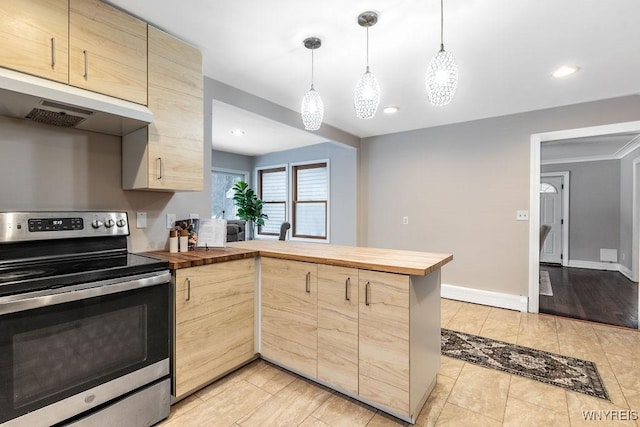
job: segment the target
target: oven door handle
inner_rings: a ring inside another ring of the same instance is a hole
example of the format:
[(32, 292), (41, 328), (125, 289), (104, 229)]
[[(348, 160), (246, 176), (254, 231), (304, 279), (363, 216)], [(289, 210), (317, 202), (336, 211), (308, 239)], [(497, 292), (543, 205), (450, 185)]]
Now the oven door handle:
[(122, 282), (122, 278), (77, 285), (22, 294), (0, 297), (0, 315), (19, 312), (58, 304), (107, 295), (153, 286), (159, 285), (171, 282), (171, 273), (167, 270), (159, 273), (145, 274), (137, 275)]

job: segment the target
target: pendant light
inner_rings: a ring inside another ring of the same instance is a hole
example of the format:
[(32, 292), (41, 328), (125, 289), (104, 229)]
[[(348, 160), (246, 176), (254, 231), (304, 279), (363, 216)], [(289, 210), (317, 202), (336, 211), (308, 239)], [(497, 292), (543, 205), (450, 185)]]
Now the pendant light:
[(370, 119), (374, 117), (377, 111), (380, 101), (380, 87), (376, 77), (370, 72), (369, 61), (369, 28), (377, 23), (378, 17), (377, 13), (369, 11), (361, 13), (358, 17), (358, 24), (367, 29), (367, 50), (366, 52), (367, 64), (365, 72), (357, 83), (354, 92), (354, 105), (357, 117), (361, 119)]
[(443, 35), (443, 0), (441, 0), (441, 38), (440, 51), (434, 56), (429, 65), (426, 77), (426, 88), (431, 104), (435, 106), (444, 106), (451, 102), (456, 91), (458, 80), (458, 68), (452, 54), (444, 50)]
[(314, 88), (313, 80), (314, 78), (314, 50), (321, 47), (321, 40), (316, 37), (305, 38), (303, 43), (306, 48), (311, 50), (311, 85), (310, 90), (306, 92), (302, 100), (301, 107), (301, 116), (305, 131), (306, 130), (314, 131), (319, 129), (322, 123), (324, 112), (323, 102), (319, 94)]

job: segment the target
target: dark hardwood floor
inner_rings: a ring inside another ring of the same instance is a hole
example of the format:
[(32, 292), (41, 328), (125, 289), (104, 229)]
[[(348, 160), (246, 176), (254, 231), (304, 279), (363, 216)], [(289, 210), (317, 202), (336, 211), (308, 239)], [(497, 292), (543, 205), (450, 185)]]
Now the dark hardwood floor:
[(616, 272), (564, 267), (545, 264), (541, 264), (539, 269), (548, 271), (553, 291), (553, 297), (540, 295), (539, 304), (539, 312), (553, 314), (632, 328), (638, 328), (638, 284), (633, 282), (620, 273)]

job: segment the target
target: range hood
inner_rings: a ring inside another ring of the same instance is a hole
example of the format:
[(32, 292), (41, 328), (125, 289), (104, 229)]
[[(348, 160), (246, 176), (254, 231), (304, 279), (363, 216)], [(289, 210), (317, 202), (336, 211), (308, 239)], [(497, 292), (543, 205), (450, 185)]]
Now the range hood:
[(0, 115), (15, 117), (58, 126), (69, 127), (120, 136), (128, 134), (153, 122), (153, 114), (149, 109), (141, 105), (52, 81), (2, 68), (0, 68)]

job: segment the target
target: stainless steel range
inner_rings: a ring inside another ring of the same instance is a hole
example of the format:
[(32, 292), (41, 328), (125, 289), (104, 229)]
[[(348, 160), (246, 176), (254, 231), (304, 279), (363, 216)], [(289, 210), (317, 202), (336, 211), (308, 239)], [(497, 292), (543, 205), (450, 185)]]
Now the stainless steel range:
[(0, 213), (0, 424), (4, 426), (96, 425), (105, 426), (149, 426), (167, 417), (170, 403), (170, 275), (166, 262), (127, 252), (128, 220), (126, 212), (22, 212), (18, 213)]

